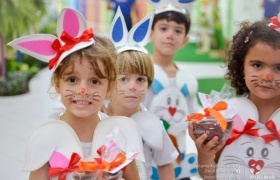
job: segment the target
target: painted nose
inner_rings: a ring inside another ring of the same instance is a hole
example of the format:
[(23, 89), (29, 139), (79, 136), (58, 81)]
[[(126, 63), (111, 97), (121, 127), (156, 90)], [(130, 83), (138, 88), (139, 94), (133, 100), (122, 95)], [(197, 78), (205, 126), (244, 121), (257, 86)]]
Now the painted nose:
[(131, 83), (130, 86), (130, 90), (135, 91), (136, 89), (136, 84), (135, 83)]
[(266, 74), (265, 77), (266, 80), (269, 80), (271, 78), (270, 74)]
[(173, 34), (171, 30), (168, 35), (169, 36), (167, 37), (172, 39), (173, 38)]
[(85, 88), (81, 88), (80, 92), (81, 94), (85, 94), (86, 93), (86, 89)]

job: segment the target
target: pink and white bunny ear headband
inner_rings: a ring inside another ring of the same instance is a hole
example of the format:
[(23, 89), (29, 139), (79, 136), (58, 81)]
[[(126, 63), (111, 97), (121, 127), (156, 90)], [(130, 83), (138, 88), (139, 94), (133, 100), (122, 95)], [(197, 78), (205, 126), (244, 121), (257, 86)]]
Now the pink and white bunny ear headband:
[(269, 27), (278, 31), (279, 33), (280, 31), (280, 12), (277, 17), (275, 16), (271, 17), (270, 19), (270, 23), (268, 25)]
[(118, 53), (129, 50), (134, 50), (142, 52), (148, 54), (148, 52), (145, 48), (144, 46), (149, 42), (149, 38), (154, 14), (152, 13), (147, 16), (135, 25), (132, 28), (129, 32), (128, 32), (123, 15), (119, 6), (118, 8), (114, 18), (112, 22), (112, 24), (109, 30), (109, 37), (112, 41), (117, 50)]
[(155, 14), (158, 14), (167, 11), (176, 11), (181, 13), (186, 14), (186, 9), (189, 3), (193, 2), (195, 0), (149, 0), (149, 2), (155, 10)]
[(82, 15), (77, 11), (69, 8), (64, 8), (60, 13), (57, 22), (57, 33), (58, 37), (54, 36), (50, 34), (36, 34), (23, 37), (14, 40), (7, 44), (21, 51), (42, 61), (49, 63), (49, 69), (56, 68), (61, 61), (68, 55), (76, 51), (89, 46), (95, 42), (93, 38), (94, 36), (92, 28), (87, 29), (86, 21)]

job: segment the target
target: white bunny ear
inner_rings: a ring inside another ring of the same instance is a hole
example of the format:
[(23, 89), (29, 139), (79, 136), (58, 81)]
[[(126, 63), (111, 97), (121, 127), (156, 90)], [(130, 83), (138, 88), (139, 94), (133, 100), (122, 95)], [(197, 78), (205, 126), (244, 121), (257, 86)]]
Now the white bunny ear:
[(150, 32), (154, 15), (153, 13), (152, 13), (147, 16), (142, 20), (132, 27), (132, 28), (128, 33), (127, 29), (122, 12), (121, 11), (120, 7), (118, 7), (118, 9), (114, 18), (111, 26), (109, 32), (109, 37), (112, 41), (114, 45), (117, 49), (118, 53), (129, 50), (134, 50), (142, 52), (148, 54), (148, 52), (144, 47), (149, 41)]
[(87, 25), (86, 21), (79, 11), (74, 11), (74, 10), (69, 8), (65, 8), (61, 10), (59, 17), (57, 21), (57, 34), (59, 38), (61, 36), (63, 32), (65, 32), (69, 35), (74, 38), (78, 37), (82, 35), (83, 31), (87, 29)]
[(8, 43), (8, 45), (25, 53), (38, 59), (42, 61), (47, 62), (55, 56), (56, 52), (51, 47), (52, 42), (56, 39), (58, 39), (54, 36), (49, 34), (35, 34), (37, 35), (33, 35), (27, 36), (13, 40), (12, 42)]
[(111, 26), (109, 30), (109, 37), (112, 41), (115, 47), (118, 48), (122, 47), (122, 46), (126, 45), (128, 36), (128, 32), (127, 27), (125, 22), (124, 17), (121, 11), (121, 10), (119, 6), (112, 22)]
[(128, 50), (134, 50), (142, 52), (148, 54), (148, 52), (145, 48), (144, 46), (149, 42), (150, 33), (154, 15), (154, 13), (151, 13), (135, 25), (132, 28), (129, 32), (128, 35), (128, 40), (127, 38), (128, 43), (123, 47), (119, 49), (118, 50), (119, 53)]
[(181, 13), (186, 14), (186, 9), (188, 4), (194, 1), (195, 0), (149, 0), (150, 4), (154, 7), (155, 11), (155, 14), (158, 14), (167, 11), (176, 11)]
[(86, 29), (86, 22), (82, 15), (78, 12), (72, 9), (68, 8), (64, 8), (61, 12), (58, 19), (57, 24), (57, 28), (58, 38), (52, 35), (48, 34), (42, 34), (32, 35), (17, 39), (7, 44), (21, 51), (42, 61), (49, 62), (49, 69), (56, 68), (59, 63), (68, 55), (76, 51), (89, 46), (95, 42), (93, 38), (93, 33), (92, 29)]
[(170, 2), (169, 0), (149, 0), (149, 2), (154, 9), (157, 10), (162, 10), (166, 9)]

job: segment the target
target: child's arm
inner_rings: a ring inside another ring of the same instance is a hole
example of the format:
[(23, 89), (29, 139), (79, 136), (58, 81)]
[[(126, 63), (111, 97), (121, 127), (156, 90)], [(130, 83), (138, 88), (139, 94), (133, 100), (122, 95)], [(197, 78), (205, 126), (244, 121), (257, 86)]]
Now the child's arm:
[(140, 180), (139, 172), (138, 171), (135, 160), (132, 161), (132, 162), (127, 165), (125, 170), (123, 174), (123, 178), (126, 180)]
[(158, 166), (158, 171), (160, 179), (161, 180), (175, 180), (174, 168), (172, 163), (170, 163), (162, 166)]
[(38, 169), (34, 171), (30, 172), (29, 180), (49, 180), (48, 173), (49, 165), (47, 162), (45, 165)]
[(218, 161), (219, 157), (216, 157), (216, 153), (217, 154), (221, 151), (224, 146), (224, 143), (218, 144), (220, 145), (214, 146), (214, 145), (218, 140), (217, 136), (213, 137), (207, 144), (203, 144), (204, 140), (206, 140), (207, 136), (207, 134), (204, 134), (202, 135), (198, 138), (195, 137), (193, 133), (193, 127), (190, 123), (189, 128), (189, 133), (191, 137), (195, 142), (196, 147), (198, 152), (198, 168), (200, 176), (204, 179), (216, 179), (216, 162)]

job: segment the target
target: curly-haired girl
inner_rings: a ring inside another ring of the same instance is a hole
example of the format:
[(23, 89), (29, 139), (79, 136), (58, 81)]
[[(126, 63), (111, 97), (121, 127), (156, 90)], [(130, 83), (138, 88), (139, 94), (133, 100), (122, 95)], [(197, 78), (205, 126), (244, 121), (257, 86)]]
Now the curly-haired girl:
[(191, 137), (194, 139), (198, 152), (199, 172), (203, 179), (239, 179), (262, 178), (267, 175), (279, 179), (280, 170), (274, 167), (279, 166), (279, 159), (277, 155), (280, 148), (279, 144), (280, 140), (279, 132), (280, 124), (279, 120), (280, 112), (280, 26), (278, 18), (274, 17), (269, 21), (259, 21), (252, 24), (245, 22), (241, 23), (241, 27), (228, 46), (226, 63), (228, 68), (226, 73), (225, 78), (230, 81), (232, 87), (236, 89), (237, 96), (240, 96), (229, 101), (237, 114), (233, 119), (233, 128), (231, 136), (227, 141), (215, 146), (213, 145), (217, 142), (218, 137), (214, 137), (206, 144), (202, 143), (207, 137), (206, 133), (197, 138), (193, 134), (193, 126), (189, 127)]

